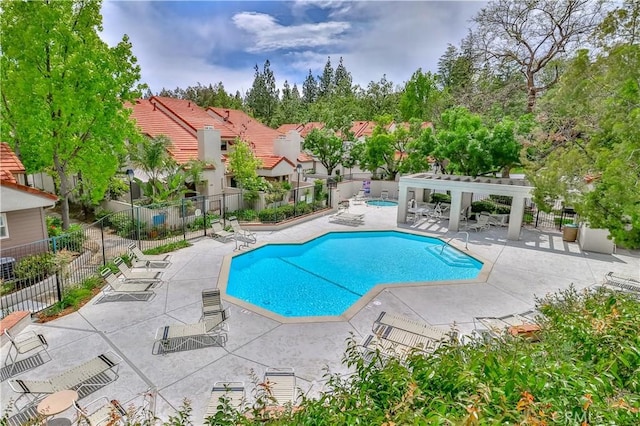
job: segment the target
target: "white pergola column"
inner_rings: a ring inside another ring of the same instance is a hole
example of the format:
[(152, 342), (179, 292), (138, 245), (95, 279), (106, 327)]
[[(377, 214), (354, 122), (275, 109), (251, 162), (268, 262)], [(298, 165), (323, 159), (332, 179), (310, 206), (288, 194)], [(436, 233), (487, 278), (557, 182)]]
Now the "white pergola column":
[(450, 210), (449, 225), (448, 227), (449, 231), (458, 231), (459, 229), (460, 213), (462, 209), (462, 191), (458, 190), (451, 190), (451, 205)]
[(405, 223), (407, 214), (408, 202), (408, 197), (409, 185), (400, 183), (399, 186), (398, 198), (397, 219), (397, 223)]
[(509, 240), (516, 240), (516, 241), (520, 239), (520, 232), (522, 224), (523, 214), (524, 216), (525, 197), (521, 195), (514, 195), (512, 199), (511, 209), (509, 218), (509, 222), (507, 238)]

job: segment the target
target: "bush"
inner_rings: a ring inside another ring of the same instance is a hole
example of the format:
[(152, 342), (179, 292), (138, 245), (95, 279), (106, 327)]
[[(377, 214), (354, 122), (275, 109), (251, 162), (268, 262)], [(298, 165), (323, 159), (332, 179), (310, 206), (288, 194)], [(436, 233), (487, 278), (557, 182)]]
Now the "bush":
[(488, 200), (484, 200), (473, 202), (471, 204), (471, 211), (475, 213), (477, 213), (485, 211), (491, 213), (495, 213), (497, 208), (496, 204), (492, 201), (487, 199)]
[(82, 227), (77, 224), (71, 224), (68, 231), (58, 236), (52, 238), (51, 245), (51, 249), (55, 252), (62, 250), (67, 250), (78, 253), (82, 252), (83, 245), (87, 238)]
[(144, 250), (144, 254), (154, 255), (158, 254), (162, 254), (174, 251), (183, 248), (191, 246), (191, 243), (185, 240), (179, 240), (179, 241), (162, 245), (151, 249)]
[(451, 203), (451, 195), (444, 193), (434, 193), (432, 194), (431, 195), (431, 202), (434, 203)]
[(498, 204), (502, 204), (508, 206), (512, 205), (512, 198), (514, 198), (510, 196), (496, 195), (490, 195), (489, 198)]
[(241, 209), (243, 210), (238, 210), (230, 212), (225, 213), (225, 217), (227, 218), (235, 216), (239, 221), (253, 221), (259, 217), (257, 212), (252, 209)]
[(146, 229), (146, 223), (136, 220), (132, 220), (131, 213), (120, 212), (111, 216), (110, 223), (111, 221), (111, 226), (115, 231), (118, 236), (125, 238), (134, 238), (138, 230), (138, 229), (142, 230)]
[(56, 263), (55, 254), (47, 252), (24, 257), (16, 265), (13, 270), (16, 278), (20, 280), (29, 281), (39, 281), (54, 273), (56, 269)]
[(196, 230), (200, 230), (211, 227), (212, 222), (219, 220), (220, 216), (216, 214), (209, 213), (195, 218), (189, 225), (189, 229), (193, 231)]

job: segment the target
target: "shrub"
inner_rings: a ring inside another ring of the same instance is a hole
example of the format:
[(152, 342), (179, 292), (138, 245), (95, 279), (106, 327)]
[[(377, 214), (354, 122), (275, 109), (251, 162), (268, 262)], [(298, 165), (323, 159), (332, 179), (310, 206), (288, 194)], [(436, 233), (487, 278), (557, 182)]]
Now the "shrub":
[(55, 255), (52, 253), (46, 252), (25, 257), (21, 259), (14, 268), (15, 277), (20, 280), (39, 281), (54, 273), (56, 269), (56, 262)]
[(146, 223), (136, 220), (132, 219), (130, 212), (128, 214), (124, 212), (120, 212), (111, 216), (110, 222), (111, 226), (116, 232), (117, 235), (124, 238), (130, 238), (135, 237), (138, 229), (142, 230), (146, 229)]
[(485, 211), (491, 213), (495, 213), (496, 211), (496, 204), (492, 201), (487, 199), (487, 200), (476, 201), (471, 203), (471, 211), (475, 213), (477, 213)]
[(189, 225), (189, 230), (201, 230), (205, 228), (209, 228), (213, 221), (217, 221), (220, 217), (219, 215), (210, 213), (195, 218)]
[(144, 253), (149, 255), (162, 254), (174, 251), (183, 248), (191, 246), (191, 243), (185, 240), (181, 240), (174, 242), (170, 243), (150, 249), (144, 250)]
[(493, 201), (498, 204), (502, 204), (508, 206), (510, 206), (512, 202), (512, 198), (514, 198), (510, 196), (496, 195), (493, 195), (493, 194), (488, 197)]
[(451, 195), (444, 193), (434, 193), (432, 194), (431, 195), (431, 202), (434, 203), (451, 203)]
[(257, 212), (252, 209), (241, 209), (243, 210), (238, 210), (230, 212), (225, 213), (225, 217), (227, 218), (235, 216), (239, 221), (253, 221), (259, 217)]
[(77, 224), (72, 224), (66, 232), (57, 236), (52, 238), (51, 245), (51, 249), (55, 252), (62, 250), (68, 250), (74, 252), (82, 252), (83, 245), (87, 238), (82, 227)]

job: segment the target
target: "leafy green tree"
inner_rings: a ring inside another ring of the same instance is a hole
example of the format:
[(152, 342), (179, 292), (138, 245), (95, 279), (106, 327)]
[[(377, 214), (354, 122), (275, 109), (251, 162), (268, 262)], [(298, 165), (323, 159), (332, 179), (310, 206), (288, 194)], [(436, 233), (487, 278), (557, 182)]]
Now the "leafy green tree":
[(303, 121), (304, 117), (304, 112), (301, 98), (297, 87), (294, 83), (293, 89), (285, 79), (282, 90), (282, 99), (278, 106), (278, 108), (273, 120), (273, 126), (277, 127), (282, 124), (287, 123), (297, 123)]
[(229, 171), (232, 173), (235, 180), (240, 186), (241, 190), (251, 193), (256, 192), (264, 188), (264, 178), (257, 176), (257, 171), (262, 165), (261, 161), (256, 157), (248, 143), (237, 138), (235, 142), (231, 147), (228, 156), (228, 163)]
[(321, 129), (313, 129), (306, 137), (303, 144), (303, 149), (307, 150), (314, 154), (319, 160), (321, 164), (325, 167), (329, 176), (331, 176), (334, 170), (342, 161), (344, 154), (344, 148), (343, 139), (337, 135), (334, 131), (327, 128)]
[(393, 83), (387, 79), (385, 74), (378, 82), (372, 81), (368, 84), (367, 89), (359, 94), (362, 113), (361, 119), (372, 120), (376, 117), (384, 115), (390, 115), (395, 117), (399, 115), (398, 111), (399, 95), (394, 89)]
[(553, 60), (563, 56), (590, 35), (599, 21), (600, 3), (587, 0), (547, 0), (524, 2), (516, 2), (505, 0), (499, 0), (491, 2), (473, 18), (476, 28), (473, 33), (473, 37), (477, 51), (487, 59), (488, 63), (501, 65), (510, 64), (521, 72), (526, 82), (527, 106), (526, 112), (531, 113), (534, 108), (538, 94), (550, 88), (559, 79), (559, 72), (553, 78), (543, 84), (538, 77), (544, 69), (553, 64)]
[(586, 50), (579, 51), (554, 89), (541, 99), (538, 120), (541, 124), (537, 137), (528, 150), (529, 165), (527, 174), (535, 186), (534, 200), (542, 208), (549, 208), (549, 202), (558, 198), (573, 206), (583, 219), (593, 227), (607, 229), (618, 245), (634, 248), (640, 247), (640, 166), (640, 48), (636, 42), (637, 34), (632, 30), (640, 14), (640, 1), (628, 2), (608, 15), (596, 37), (605, 44), (593, 59)]
[(400, 97), (399, 109), (403, 121), (408, 121), (414, 117), (423, 121), (433, 121), (435, 117), (439, 117), (443, 99), (442, 92), (438, 87), (436, 76), (429, 72), (423, 73), (421, 69), (418, 69), (406, 84), (403, 92)]
[(340, 96), (348, 96), (353, 94), (352, 82), (352, 78), (351, 73), (349, 73), (343, 63), (343, 59), (344, 58), (340, 57), (339, 63), (335, 70), (334, 77), (333, 87), (335, 88), (335, 93)]
[(102, 29), (101, 2), (94, 0), (78, 1), (5, 1), (1, 2), (0, 33), (2, 44), (0, 60), (0, 78), (2, 89), (0, 108), (2, 139), (8, 141), (22, 161), (29, 173), (47, 171), (56, 179), (64, 230), (69, 227), (69, 198), (77, 189), (70, 178), (81, 171), (84, 181), (91, 184), (85, 194), (95, 203), (103, 198), (111, 177), (116, 174), (125, 151), (124, 140), (137, 138), (138, 134), (124, 103), (140, 97), (142, 86), (135, 86), (140, 77), (140, 70), (131, 51), (131, 45), (126, 35), (115, 47), (110, 47), (101, 40), (99, 33)]

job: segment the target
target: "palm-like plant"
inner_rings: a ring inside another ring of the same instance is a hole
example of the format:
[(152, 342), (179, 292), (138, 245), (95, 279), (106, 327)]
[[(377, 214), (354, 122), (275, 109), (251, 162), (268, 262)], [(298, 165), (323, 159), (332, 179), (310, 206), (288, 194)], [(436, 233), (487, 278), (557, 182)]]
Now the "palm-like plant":
[(170, 155), (168, 150), (172, 143), (171, 139), (164, 135), (160, 135), (154, 138), (145, 138), (131, 150), (130, 159), (134, 166), (145, 173), (148, 177), (149, 197), (154, 198), (158, 192), (161, 179), (176, 169), (177, 165), (175, 161)]

